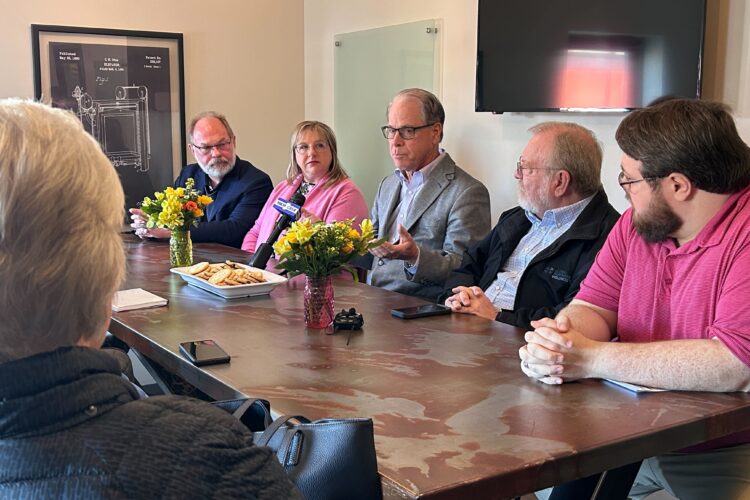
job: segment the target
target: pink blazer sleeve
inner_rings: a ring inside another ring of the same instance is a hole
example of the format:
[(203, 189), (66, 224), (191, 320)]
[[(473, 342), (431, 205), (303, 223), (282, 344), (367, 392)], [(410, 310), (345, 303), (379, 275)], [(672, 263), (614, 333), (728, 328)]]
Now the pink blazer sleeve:
[(247, 252), (254, 253), (256, 248), (258, 238), (261, 232), (261, 228), (268, 223), (269, 218), (275, 221), (276, 213), (272, 207), (274, 202), (278, 199), (282, 190), (288, 185), (284, 180), (276, 186), (270, 195), (256, 221), (244, 238), (241, 249)]
[(264, 207), (256, 222), (250, 230), (245, 236), (242, 243), (241, 248), (242, 250), (250, 253), (254, 253), (258, 237), (260, 224), (258, 222), (263, 216), (263, 215), (267, 210), (267, 206)]
[(368, 217), (368, 206), (361, 191), (351, 179), (345, 179), (332, 189), (335, 193), (326, 213), (318, 216), (327, 222), (339, 221), (354, 218), (355, 227), (358, 226), (363, 219)]

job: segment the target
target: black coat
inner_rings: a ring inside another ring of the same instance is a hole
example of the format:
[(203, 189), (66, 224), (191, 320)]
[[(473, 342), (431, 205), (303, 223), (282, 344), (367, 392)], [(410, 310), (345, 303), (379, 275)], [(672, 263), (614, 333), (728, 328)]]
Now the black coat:
[[(530, 328), (530, 321), (547, 317), (553, 317), (575, 297), (582, 281), (593, 263), (597, 253), (603, 245), (609, 232), (619, 217), (618, 212), (609, 204), (604, 191), (599, 191), (568, 230), (547, 248), (535, 256), (524, 271), (519, 283), (513, 311), (503, 310), (495, 317), (499, 321), (523, 328)], [(478, 286), (485, 290), (494, 282), (502, 266), (532, 226), (521, 207), (516, 207), (503, 213), (497, 224), (486, 238), (464, 252), (461, 266), (453, 271), (446, 282), (446, 289), (441, 296), (440, 302), (452, 294), (451, 289), (457, 286)]]
[(141, 399), (128, 381), (120, 376), (115, 359), (97, 350), (84, 348), (64, 348), (0, 365), (0, 498), (301, 498), (269, 449), (253, 446), (251, 434), (229, 414), (206, 403), (183, 397), (169, 396)]
[[(194, 242), (212, 242), (240, 248), (245, 236), (255, 222), (273, 189), (273, 185), (269, 176), (248, 162), (237, 157), (234, 168), (224, 178), (211, 196), (215, 200), (205, 209), (205, 215), (199, 219), (199, 227), (190, 227), (191, 237)], [(174, 183), (175, 187), (184, 187), (188, 178), (192, 177), (195, 181), (195, 188), (201, 192), (206, 192), (206, 186), (210, 183), (208, 175), (203, 172), (198, 164), (191, 164), (184, 167)]]

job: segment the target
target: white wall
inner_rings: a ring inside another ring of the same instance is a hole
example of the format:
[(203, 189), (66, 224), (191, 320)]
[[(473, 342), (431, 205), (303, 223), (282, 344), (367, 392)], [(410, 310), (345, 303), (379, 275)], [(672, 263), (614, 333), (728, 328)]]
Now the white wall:
[(126, 2), (111, 0), (30, 0), (22, 1), (0, 0), (0, 68), (4, 69), (0, 84), (0, 97), (33, 97), (33, 78), (30, 24), (43, 24), (184, 33), (186, 121), (197, 112), (213, 109), (226, 114), (238, 138), (238, 154), (270, 174), (275, 181), (281, 180), (288, 161), (289, 135), (295, 124), (304, 118), (303, 23), (303, 0), (215, 0), (211, 2), (192, 0), (130, 0)]
[[(362, 30), (432, 18), (442, 19), (443, 74), (441, 99), (446, 110), (446, 131), (444, 146), (461, 166), (485, 183), (491, 194), (493, 218), (515, 203), (515, 182), (513, 178), (515, 163), (529, 136), (527, 129), (534, 124), (546, 120), (575, 121), (593, 130), (604, 144), (603, 183), (613, 205), (622, 212), (628, 205), (616, 181), (619, 165), (620, 152), (613, 135), (624, 114), (513, 113), (501, 115), (474, 112), (474, 100), (477, 16), (477, 0), (358, 0), (354, 3), (335, 0), (305, 0), (305, 113), (307, 117), (333, 123), (333, 38), (335, 34)], [(706, 68), (704, 78), (704, 96), (725, 100), (737, 109), (740, 126), (746, 138), (750, 136), (750, 127), (744, 117), (750, 117), (750, 91), (745, 83), (750, 83), (749, 44), (744, 35), (744, 27), (749, 25), (745, 0), (710, 0), (710, 22), (707, 27)], [(380, 140), (375, 133), (372, 140)]]
[[(493, 216), (516, 202), (512, 168), (528, 137), (527, 128), (540, 121), (551, 119), (574, 120), (594, 130), (605, 145), (604, 183), (613, 204), (622, 211), (627, 205), (615, 181), (620, 153), (612, 136), (623, 115), (519, 114), (494, 115), (473, 112), (477, 0), (359, 0), (348, 2), (337, 0), (218, 0), (208, 3), (191, 0), (132, 0), (126, 3), (113, 0), (25, 0), (0, 0), (0, 66), (5, 70), (0, 82), (0, 97), (18, 96), (33, 97), (33, 84), (30, 27), (31, 23), (104, 27), (137, 30), (183, 32), (185, 40), (186, 117), (209, 108), (227, 113), (237, 133), (240, 154), (268, 172), (276, 182), (281, 179), (287, 161), (288, 135), (295, 123), (304, 118), (333, 122), (333, 35), (430, 18), (442, 19), (443, 78), (441, 98), (448, 113), (445, 146), (462, 166), (486, 183), (493, 197)], [(745, 27), (750, 25), (750, 11), (745, 0), (709, 0), (704, 78), (704, 96), (723, 100), (734, 107), (742, 135), (750, 138), (750, 37), (745, 35)]]

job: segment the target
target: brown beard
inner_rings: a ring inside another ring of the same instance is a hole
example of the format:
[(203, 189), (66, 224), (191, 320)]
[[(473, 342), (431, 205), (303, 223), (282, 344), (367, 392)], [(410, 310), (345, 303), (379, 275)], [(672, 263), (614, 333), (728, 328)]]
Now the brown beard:
[(654, 243), (665, 241), (669, 237), (683, 225), (683, 221), (666, 203), (660, 191), (655, 191), (646, 211), (642, 215), (634, 212), (632, 220), (633, 225), (639, 235), (647, 242)]

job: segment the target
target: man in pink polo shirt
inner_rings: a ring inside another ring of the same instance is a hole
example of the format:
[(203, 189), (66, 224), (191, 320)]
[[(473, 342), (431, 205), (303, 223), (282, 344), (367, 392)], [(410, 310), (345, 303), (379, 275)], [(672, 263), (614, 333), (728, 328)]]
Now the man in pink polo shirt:
[[(724, 105), (696, 100), (676, 99), (630, 113), (621, 123), (615, 136), (623, 154), (619, 181), (631, 205), (613, 229), (574, 300), (555, 317), (531, 323), (535, 330), (525, 333), (527, 344), (520, 349), (521, 367), (526, 375), (545, 383), (558, 384), (583, 378), (603, 378), (674, 390), (729, 392), (750, 390), (750, 281), (746, 274), (750, 268), (750, 149), (739, 137), (733, 119)], [(644, 460), (629, 496), (640, 499), (661, 488), (680, 498), (750, 499), (750, 432), (742, 432), (694, 447)]]

